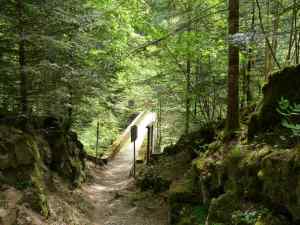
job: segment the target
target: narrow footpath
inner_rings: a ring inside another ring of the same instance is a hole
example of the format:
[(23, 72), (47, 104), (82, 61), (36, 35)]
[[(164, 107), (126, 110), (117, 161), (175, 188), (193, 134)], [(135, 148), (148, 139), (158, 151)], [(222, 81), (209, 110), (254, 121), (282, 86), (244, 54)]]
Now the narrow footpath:
[[(140, 193), (135, 186), (134, 179), (130, 175), (130, 171), (132, 167), (133, 157), (133, 153), (132, 144), (128, 141), (127, 143), (115, 157), (115, 158), (104, 167), (96, 168), (92, 168), (91, 171), (94, 181), (90, 184), (86, 184), (83, 188), (84, 195), (88, 196), (88, 200), (94, 207), (91, 220), (93, 225), (168, 225), (168, 213), (166, 201), (163, 198), (157, 197), (150, 193)], [(142, 133), (146, 129), (145, 124), (146, 116), (140, 123), (139, 129)]]

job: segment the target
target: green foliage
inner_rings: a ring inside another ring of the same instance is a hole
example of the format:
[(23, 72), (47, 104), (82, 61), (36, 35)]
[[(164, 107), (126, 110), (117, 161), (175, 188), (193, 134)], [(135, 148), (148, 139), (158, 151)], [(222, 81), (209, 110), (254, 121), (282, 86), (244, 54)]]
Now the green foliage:
[(296, 119), (296, 122), (298, 117), (299, 119), (300, 113), (300, 104), (294, 104), (292, 105), (289, 101), (289, 100), (282, 97), (278, 105), (277, 111), (282, 117), (282, 126), (290, 130), (293, 134), (293, 136), (298, 137), (300, 136), (300, 123), (295, 122)]
[(254, 225), (261, 216), (266, 215), (270, 212), (268, 209), (264, 208), (256, 210), (239, 211), (241, 210), (239, 210), (235, 211), (232, 215), (232, 224), (235, 225)]
[[(227, 50), (227, 2), (219, 0), (172, 0), (159, 0), (147, 1), (133, 0), (121, 1), (71, 0), (35, 1), (26, 0), (22, 1), (2, 1), (0, 11), (0, 111), (20, 113), (20, 97), (21, 81), (20, 58), (21, 54), (20, 43), (25, 44), (23, 71), (26, 75), (27, 83), (24, 87), (27, 91), (29, 114), (40, 115), (51, 115), (63, 118), (82, 135), (81, 139), (85, 142), (89, 149), (93, 149), (95, 124), (101, 117), (103, 145), (107, 145), (125, 127), (128, 116), (133, 112), (144, 110), (152, 110), (161, 115), (159, 137), (161, 147), (174, 143), (183, 132), (187, 121), (192, 131), (206, 123), (224, 118), (226, 111), (228, 57)], [(261, 96), (260, 88), (265, 79), (259, 72), (266, 70), (265, 64), (274, 64), (266, 52), (265, 43), (253, 34), (252, 21), (259, 21), (255, 7), (253, 16), (249, 11), (253, 6), (253, 1), (242, 2), (240, 9), (241, 18), (240, 31), (243, 38), (240, 42), (240, 64), (245, 68), (250, 64), (252, 69), (245, 74), (250, 76), (249, 89), (255, 100)], [(299, 50), (295, 43), (288, 43), (294, 38), (289, 38), (285, 31), (293, 31), (293, 24), (288, 22), (293, 14), (292, 0), (287, 0), (280, 4), (276, 1), (261, 5), (264, 25), (266, 33), (276, 33), (271, 42), (276, 46), (275, 55), (282, 64), (299, 61), (297, 52), (288, 58), (285, 54), (291, 46), (291, 52)], [(279, 19), (280, 25), (277, 31), (270, 30), (275, 28), (276, 12), (282, 12)], [(133, 109), (127, 109), (128, 100), (134, 100), (136, 104)], [(246, 104), (245, 89), (240, 92), (242, 103)], [(241, 87), (247, 84), (245, 77), (241, 77)], [(295, 131), (300, 127), (285, 123)]]
[(24, 180), (22, 181), (18, 181), (15, 185), (18, 190), (24, 190), (28, 188), (33, 187), (33, 184), (31, 180)]
[(202, 225), (200, 224), (205, 224), (206, 219), (208, 212), (208, 208), (204, 206), (197, 206), (193, 208), (192, 215), (193, 216), (196, 218), (197, 224)]
[(120, 128), (120, 121), (109, 111), (102, 108), (99, 108), (100, 113), (96, 116), (94, 120), (86, 127), (78, 130), (80, 138), (80, 141), (84, 144), (85, 148), (86, 151), (91, 155), (95, 155), (96, 151), (96, 146), (97, 126), (98, 121), (100, 125), (99, 134), (99, 145), (98, 154), (102, 154), (112, 143), (117, 137), (120, 133), (119, 126)]

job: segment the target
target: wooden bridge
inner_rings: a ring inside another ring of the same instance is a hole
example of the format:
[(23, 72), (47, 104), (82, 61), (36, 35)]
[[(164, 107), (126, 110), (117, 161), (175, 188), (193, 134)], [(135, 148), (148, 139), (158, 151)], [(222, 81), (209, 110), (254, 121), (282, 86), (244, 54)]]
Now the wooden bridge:
[[(137, 137), (135, 145), (136, 149), (136, 160), (139, 162), (148, 162), (153, 154), (157, 154), (159, 153), (156, 147), (157, 133), (156, 128), (157, 118), (156, 113), (146, 111), (142, 111), (134, 120), (108, 149), (105, 154), (101, 157), (100, 161), (105, 163), (113, 159), (118, 152), (123, 151), (127, 151), (132, 152), (132, 160), (133, 158), (133, 149), (134, 147), (131, 141), (131, 129), (133, 126), (137, 126)], [(89, 156), (89, 159), (97, 161), (98, 160), (94, 157)]]

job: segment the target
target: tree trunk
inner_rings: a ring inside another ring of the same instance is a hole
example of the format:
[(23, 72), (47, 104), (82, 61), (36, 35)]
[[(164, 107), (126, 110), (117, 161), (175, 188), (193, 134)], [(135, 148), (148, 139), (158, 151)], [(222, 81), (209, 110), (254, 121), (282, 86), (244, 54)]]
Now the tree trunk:
[[(277, 32), (278, 32), (280, 20), (279, 11), (279, 5), (275, 5), (275, 14), (271, 17), (273, 17), (272, 22), (273, 31), (272, 32), (272, 42), (271, 44), (273, 53), (276, 58), (278, 43)], [(270, 50), (269, 53), (269, 66), (268, 71), (267, 78), (269, 77), (271, 72), (272, 72), (273, 66), (273, 58)]]
[(247, 87), (247, 80), (246, 67), (244, 64), (241, 69), (242, 81), (242, 91), (241, 102), (240, 106), (242, 110), (244, 108), (248, 105), (246, 103)]
[[(228, 63), (228, 95), (227, 118), (227, 132), (232, 133), (239, 129), (239, 48), (235, 46), (231, 43), (229, 43)], [(239, 32), (239, 0), (229, 0), (229, 16), (228, 20), (229, 26), (229, 35), (233, 35)]]
[[(268, 43), (268, 41), (266, 38), (265, 43), (265, 65), (264, 72), (265, 80), (267, 80), (272, 69), (272, 62), (271, 47), (273, 50), (273, 44)], [(270, 24), (270, 1), (268, 0), (267, 3), (267, 19), (268, 23), (266, 24)]]
[(187, 63), (186, 74), (186, 111), (185, 130), (185, 134), (187, 134), (189, 133), (190, 125), (190, 121), (191, 103), (191, 61), (188, 57)]
[[(246, 76), (246, 85), (245, 83), (246, 89), (246, 96), (245, 102), (246, 106), (250, 106), (249, 105), (252, 100), (251, 83), (251, 75), (252, 63), (254, 63), (253, 56), (252, 49), (251, 46), (248, 50), (248, 58)], [(255, 9), (256, 7), (255, 0), (253, 0), (252, 3), (252, 18), (251, 27), (251, 31), (254, 32), (255, 28)]]
[[(191, 102), (192, 104), (191, 97), (191, 65), (191, 56), (189, 52), (187, 56), (186, 67), (186, 107), (185, 130), (185, 134), (188, 134), (190, 129), (190, 125), (191, 109)], [(191, 25), (192, 25), (189, 21), (188, 28), (187, 32), (191, 32), (192, 28)], [(191, 5), (188, 3), (187, 9), (189, 10), (191, 9)], [(190, 51), (190, 47), (188, 44), (188, 49), (186, 50)], [(188, 15), (188, 20), (191, 21), (190, 15), (189, 17)]]
[[(297, 19), (297, 11), (296, 7), (294, 7), (291, 18), (292, 23), (291, 24), (289, 40), (289, 44), (288, 51), (286, 59), (286, 64), (291, 64), (291, 58), (292, 48), (295, 40), (294, 37), (295, 26), (295, 22)], [(296, 1), (294, 0), (294, 6), (296, 3)]]
[(252, 51), (250, 48), (248, 52), (249, 53), (248, 58), (247, 68), (246, 79), (246, 104), (248, 107), (251, 101), (252, 101), (251, 84), (251, 76), (252, 60)]
[(22, 0), (18, 0), (16, 3), (16, 7), (19, 19), (18, 30), (19, 39), (18, 48), (19, 67), (20, 83), (20, 109), (22, 114), (27, 114), (28, 110), (28, 104), (27, 83), (27, 75), (25, 71), (26, 62), (25, 59), (25, 44), (23, 14), (23, 7)]

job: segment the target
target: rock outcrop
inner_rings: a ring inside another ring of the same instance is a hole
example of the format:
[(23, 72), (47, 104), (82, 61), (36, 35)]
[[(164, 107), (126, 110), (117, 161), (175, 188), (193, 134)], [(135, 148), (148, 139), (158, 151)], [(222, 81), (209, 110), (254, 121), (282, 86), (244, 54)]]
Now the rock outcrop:
[(278, 108), (278, 104), (281, 98), (283, 97), (289, 100), (290, 102), (300, 104), (300, 94), (299, 90), (300, 82), (300, 65), (296, 66), (288, 67), (270, 76), (269, 81), (263, 88), (263, 98), (259, 105), (259, 106), (255, 113), (251, 117), (248, 130), (249, 130), (248, 135), (251, 139), (255, 135), (268, 130), (272, 130), (280, 124), (280, 116), (276, 109)]
[(300, 220), (300, 182), (300, 166), (299, 162), (300, 152), (299, 148), (293, 149), (281, 149), (283, 150), (274, 149), (270, 146), (256, 146), (256, 149), (244, 146), (239, 145), (235, 146), (231, 146), (229, 153), (221, 160), (210, 160), (218, 153), (210, 154), (204, 154), (197, 159), (194, 164), (200, 183), (201, 192), (205, 194), (210, 204), (209, 217), (210, 224), (217, 223), (232, 224), (232, 218), (235, 212), (239, 210), (247, 209), (246, 205), (252, 204), (251, 209), (255, 204), (267, 209), (276, 214), (281, 216), (287, 220), (286, 224), (298, 224)]
[(82, 145), (78, 140), (76, 134), (65, 129), (57, 119), (49, 117), (43, 118), (35, 118), (30, 120), (24, 117), (10, 117), (4, 117), (0, 118), (0, 185), (9, 185), (21, 190), (28, 189), (24, 198), (27, 199), (31, 207), (46, 217), (50, 214), (47, 200), (46, 187), (53, 172), (57, 173), (69, 180), (73, 186), (78, 186), (85, 178), (85, 152)]

